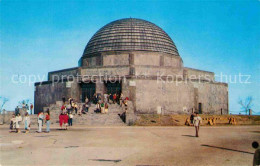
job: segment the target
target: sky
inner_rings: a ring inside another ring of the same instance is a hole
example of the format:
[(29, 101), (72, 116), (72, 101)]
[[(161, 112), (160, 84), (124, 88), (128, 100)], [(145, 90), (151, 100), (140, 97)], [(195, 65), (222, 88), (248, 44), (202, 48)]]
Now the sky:
[[(181, 1), (166, 0), (162, 1), (146, 1), (142, 0), (134, 1), (121, 1), (117, 0), (113, 1), (55, 0), (32, 0), (28, 1), (24, 0), (0, 0), (0, 96), (5, 97), (9, 99), (4, 108), (7, 110), (13, 110), (20, 100), (29, 99), (33, 103), (34, 95), (34, 82), (46, 80), (48, 72), (72, 67), (76, 67), (87, 43), (92, 36), (99, 28), (112, 21), (123, 18), (139, 18), (147, 20), (154, 23), (166, 31), (173, 40), (177, 47), (180, 55), (183, 60), (184, 66), (203, 70), (215, 72), (216, 76), (216, 80), (229, 83), (229, 109), (232, 114), (238, 113), (242, 110), (238, 103), (239, 99), (244, 99), (248, 96), (253, 96), (253, 104), (252, 108), (254, 112), (260, 114), (260, 63), (260, 1), (256, 0), (248, 1), (231, 0), (227, 1), (200, 0), (192, 1), (187, 0)], [(219, 75), (225, 75), (227, 79), (220, 79)], [(239, 83), (239, 73), (244, 76)]]

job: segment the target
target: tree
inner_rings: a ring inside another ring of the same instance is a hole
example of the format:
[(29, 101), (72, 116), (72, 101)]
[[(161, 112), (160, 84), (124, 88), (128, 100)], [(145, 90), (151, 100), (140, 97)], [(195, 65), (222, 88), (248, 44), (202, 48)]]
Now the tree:
[(4, 106), (6, 103), (7, 101), (8, 103), (9, 99), (5, 97), (1, 96), (0, 97), (1, 105), (0, 109), (0, 113), (2, 113), (2, 111), (4, 107)]
[(242, 112), (246, 112), (244, 113), (248, 114), (250, 109), (252, 108), (253, 104), (252, 105), (253, 99), (253, 97), (252, 96), (248, 96), (247, 98), (243, 100), (241, 98), (238, 103), (241, 105)]

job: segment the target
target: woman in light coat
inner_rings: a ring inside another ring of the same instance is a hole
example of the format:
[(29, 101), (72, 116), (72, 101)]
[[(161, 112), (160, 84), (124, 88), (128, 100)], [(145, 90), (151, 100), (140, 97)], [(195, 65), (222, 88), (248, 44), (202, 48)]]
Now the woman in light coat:
[(30, 118), (28, 113), (26, 113), (24, 118), (25, 132), (28, 133), (30, 129)]

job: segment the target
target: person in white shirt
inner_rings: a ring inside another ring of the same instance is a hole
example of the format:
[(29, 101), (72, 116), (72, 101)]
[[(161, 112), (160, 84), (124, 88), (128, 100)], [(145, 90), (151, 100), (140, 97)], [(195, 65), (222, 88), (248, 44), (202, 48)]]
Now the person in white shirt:
[(43, 122), (44, 117), (43, 112), (40, 112), (38, 116), (38, 131), (36, 132), (41, 133), (42, 132), (42, 128)]
[(30, 129), (30, 118), (28, 113), (26, 111), (24, 119), (25, 131), (27, 133), (28, 133)]
[(16, 120), (16, 124), (15, 122), (16, 126), (16, 132), (19, 133), (20, 133), (20, 124), (22, 120), (22, 118), (20, 114), (18, 113), (15, 120)]
[(195, 127), (196, 133), (196, 137), (199, 137), (199, 127), (202, 122), (202, 120), (200, 116), (199, 116), (197, 112), (195, 114), (194, 120), (193, 118), (193, 123)]

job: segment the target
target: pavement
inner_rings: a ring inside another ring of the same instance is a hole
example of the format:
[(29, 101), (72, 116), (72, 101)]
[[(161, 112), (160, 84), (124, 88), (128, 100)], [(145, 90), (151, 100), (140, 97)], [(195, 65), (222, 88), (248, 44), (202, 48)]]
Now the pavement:
[(9, 133), (7, 124), (0, 126), (0, 166), (11, 165), (69, 165), (102, 165), (118, 165), (123, 166), (132, 165), (145, 166), (164, 165), (178, 165), (182, 166), (201, 165), (215, 166), (224, 165), (230, 165), (243, 166), (252, 165), (254, 150), (251, 146), (252, 141), (260, 141), (260, 126), (230, 126), (200, 127), (200, 137), (194, 137), (195, 132), (194, 127), (96, 127), (74, 126), (67, 131), (58, 129), (58, 126), (52, 126), (50, 133), (36, 133), (36, 128), (33, 128), (30, 133)]

